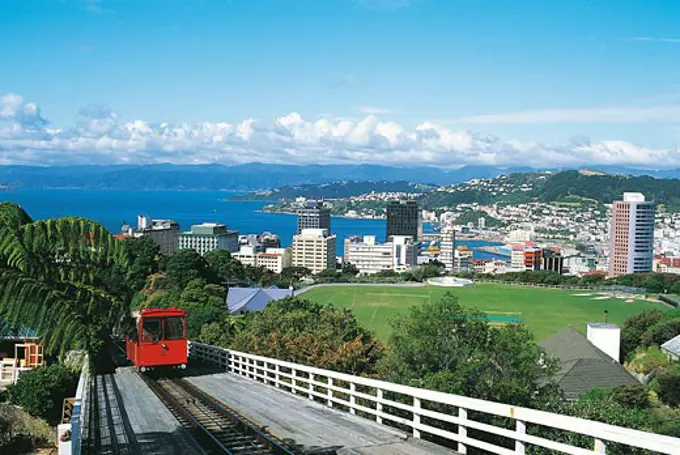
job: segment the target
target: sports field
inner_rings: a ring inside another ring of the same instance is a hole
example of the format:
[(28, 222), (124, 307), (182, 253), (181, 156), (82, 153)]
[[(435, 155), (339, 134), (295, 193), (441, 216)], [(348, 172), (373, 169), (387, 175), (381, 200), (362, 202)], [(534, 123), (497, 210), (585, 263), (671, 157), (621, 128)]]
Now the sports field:
[(388, 339), (390, 332), (389, 319), (395, 315), (406, 312), (409, 307), (440, 298), (447, 291), (459, 297), (461, 305), (475, 307), (487, 313), (492, 323), (520, 320), (532, 330), (539, 341), (570, 324), (584, 333), (588, 322), (602, 322), (604, 309), (609, 312), (608, 321), (620, 324), (629, 316), (648, 309), (666, 309), (661, 304), (623, 298), (615, 298), (586, 291), (570, 291), (497, 284), (481, 283), (471, 287), (461, 288), (445, 288), (433, 286), (419, 287), (371, 286), (333, 286), (317, 288), (301, 294), (304, 299), (350, 308), (360, 322), (369, 327), (382, 339)]

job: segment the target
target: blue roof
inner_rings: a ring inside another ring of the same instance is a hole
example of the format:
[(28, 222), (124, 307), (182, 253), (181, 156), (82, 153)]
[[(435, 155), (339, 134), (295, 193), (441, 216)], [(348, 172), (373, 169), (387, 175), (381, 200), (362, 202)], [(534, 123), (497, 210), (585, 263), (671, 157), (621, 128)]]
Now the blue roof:
[(293, 291), (288, 289), (280, 289), (270, 288), (266, 289), (260, 288), (230, 288), (227, 295), (226, 303), (230, 314), (237, 314), (245, 312), (249, 312), (262, 311), (269, 302), (287, 297), (293, 295)]

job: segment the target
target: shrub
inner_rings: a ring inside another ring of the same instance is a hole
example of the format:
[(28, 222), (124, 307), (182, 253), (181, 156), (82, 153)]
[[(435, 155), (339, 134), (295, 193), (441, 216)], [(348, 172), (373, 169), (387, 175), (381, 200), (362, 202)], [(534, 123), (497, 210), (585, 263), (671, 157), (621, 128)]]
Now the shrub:
[(649, 398), (648, 394), (643, 385), (626, 385), (613, 388), (611, 397), (614, 401), (623, 406), (629, 408), (644, 409), (649, 408), (651, 404)]
[(9, 397), (10, 402), (21, 407), (32, 415), (43, 418), (49, 422), (57, 422), (60, 417), (62, 406), (63, 398), (73, 396), (77, 385), (78, 375), (62, 365), (55, 364), (23, 373), (15, 384), (8, 387)]
[(664, 371), (657, 376), (657, 385), (659, 398), (666, 404), (672, 406), (680, 406), (680, 375), (671, 371)]
[(53, 432), (49, 425), (44, 421), (40, 419), (32, 417), (26, 412), (14, 406), (7, 404), (0, 404), (0, 453), (18, 453), (28, 451), (36, 447), (48, 445), (54, 436)]

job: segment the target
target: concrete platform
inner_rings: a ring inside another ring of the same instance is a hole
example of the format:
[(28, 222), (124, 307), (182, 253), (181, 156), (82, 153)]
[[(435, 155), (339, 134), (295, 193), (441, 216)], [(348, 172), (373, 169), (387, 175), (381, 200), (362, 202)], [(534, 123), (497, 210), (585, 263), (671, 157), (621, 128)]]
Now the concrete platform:
[(118, 368), (115, 374), (101, 375), (94, 378), (97, 382), (96, 396), (90, 396), (99, 403), (98, 419), (90, 424), (98, 425), (98, 429), (91, 435), (99, 434), (100, 447), (97, 453), (108, 454), (199, 455), (204, 453), (171, 413), (130, 367)]
[(305, 397), (295, 396), (272, 387), (230, 373), (220, 373), (186, 378), (205, 391), (220, 399), (241, 414), (279, 438), (301, 448), (308, 454), (321, 453), (335, 449), (339, 455), (399, 455), (454, 454), (455, 452), (425, 441), (409, 438), (404, 433), (366, 419), (335, 410), (311, 401)]

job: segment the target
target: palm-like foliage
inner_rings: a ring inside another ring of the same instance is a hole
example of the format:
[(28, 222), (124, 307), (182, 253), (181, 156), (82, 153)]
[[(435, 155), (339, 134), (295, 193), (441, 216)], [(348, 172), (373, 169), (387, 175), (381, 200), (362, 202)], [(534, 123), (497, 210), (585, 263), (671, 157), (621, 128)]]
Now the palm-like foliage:
[(61, 353), (74, 348), (84, 349), (94, 356), (98, 355), (111, 334), (111, 330), (123, 317), (130, 297), (124, 276), (128, 261), (122, 242), (115, 239), (98, 223), (82, 218), (60, 218), (32, 222), (30, 218), (16, 217), (21, 214), (7, 205), (0, 205), (0, 314), (13, 325), (26, 325), (36, 330), (51, 353)]

